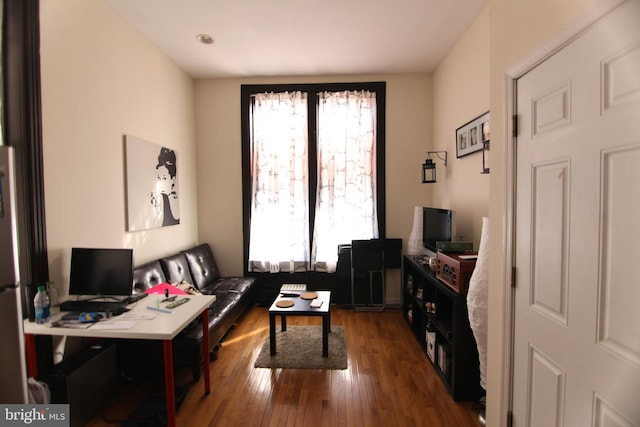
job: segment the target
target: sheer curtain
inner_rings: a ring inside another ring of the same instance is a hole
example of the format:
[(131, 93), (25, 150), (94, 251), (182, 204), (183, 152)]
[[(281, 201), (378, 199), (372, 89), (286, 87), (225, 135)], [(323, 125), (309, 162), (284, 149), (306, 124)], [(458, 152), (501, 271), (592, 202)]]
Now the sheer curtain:
[(312, 261), (313, 268), (318, 271), (334, 272), (338, 258), (337, 249), (339, 244), (349, 243), (354, 239), (369, 239), (378, 237), (378, 225), (376, 203), (376, 98), (374, 92), (364, 91), (343, 91), (319, 93), (318, 128), (318, 182), (315, 215)]
[(308, 270), (309, 258), (308, 158), (307, 93), (295, 92), (257, 94), (254, 98), (251, 113), (252, 126), (251, 155), (252, 195), (248, 271), (267, 272)]

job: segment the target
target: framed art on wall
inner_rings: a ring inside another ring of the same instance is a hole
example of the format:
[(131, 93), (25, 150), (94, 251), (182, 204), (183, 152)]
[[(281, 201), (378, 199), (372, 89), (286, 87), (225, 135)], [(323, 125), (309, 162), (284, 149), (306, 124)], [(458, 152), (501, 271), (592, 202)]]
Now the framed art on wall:
[(485, 113), (462, 126), (456, 129), (456, 152), (457, 158), (459, 158), (472, 153), (483, 149), (483, 142), (488, 141), (490, 137), (489, 133), (490, 117), (490, 112)]
[(127, 231), (135, 231), (180, 224), (180, 217), (178, 192), (177, 153), (172, 149), (148, 142), (131, 135), (125, 135), (127, 218)]

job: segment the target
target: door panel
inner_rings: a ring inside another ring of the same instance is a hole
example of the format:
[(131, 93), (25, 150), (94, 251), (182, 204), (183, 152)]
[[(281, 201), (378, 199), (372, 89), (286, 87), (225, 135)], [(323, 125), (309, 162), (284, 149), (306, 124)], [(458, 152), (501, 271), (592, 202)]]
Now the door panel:
[(528, 425), (545, 426), (551, 426), (558, 425), (562, 418), (564, 410), (565, 371), (539, 350), (530, 345), (528, 358), (529, 364), (529, 375), (527, 380), (530, 385), (530, 391), (527, 404), (528, 408), (526, 416)]
[[(635, 320), (635, 326), (640, 326), (640, 318), (638, 314), (638, 300), (630, 298), (638, 285), (636, 259), (631, 259), (625, 248), (637, 246), (640, 235), (640, 219), (637, 208), (637, 198), (624, 193), (619, 190), (629, 186), (628, 182), (640, 184), (640, 145), (603, 152), (602, 209), (602, 270), (600, 282), (600, 296), (598, 308), (598, 342), (620, 357), (640, 365), (640, 341), (638, 328), (629, 328), (629, 320)], [(640, 191), (635, 187), (634, 192)]]
[(640, 68), (640, 1), (628, 1), (598, 22), (577, 39), (517, 81), (518, 135), (516, 145), (516, 201), (515, 248), (516, 280), (514, 325), (513, 426), (640, 426), (640, 312), (637, 308), (640, 297), (636, 263), (640, 257)]
[(567, 246), (568, 223), (569, 187), (570, 165), (566, 158), (551, 162), (532, 166), (533, 206), (531, 206), (532, 226), (531, 234), (532, 238), (531, 294), (529, 303), (531, 307), (565, 325), (567, 324), (567, 293), (568, 283)]

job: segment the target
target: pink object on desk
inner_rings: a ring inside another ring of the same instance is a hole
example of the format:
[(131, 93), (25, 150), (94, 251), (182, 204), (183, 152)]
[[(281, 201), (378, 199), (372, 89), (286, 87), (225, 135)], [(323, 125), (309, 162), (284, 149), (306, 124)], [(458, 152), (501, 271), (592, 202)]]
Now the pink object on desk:
[(186, 295), (186, 292), (177, 287), (165, 282), (155, 286), (145, 291), (146, 293), (151, 294), (157, 294), (166, 295), (168, 290), (168, 294), (177, 295)]

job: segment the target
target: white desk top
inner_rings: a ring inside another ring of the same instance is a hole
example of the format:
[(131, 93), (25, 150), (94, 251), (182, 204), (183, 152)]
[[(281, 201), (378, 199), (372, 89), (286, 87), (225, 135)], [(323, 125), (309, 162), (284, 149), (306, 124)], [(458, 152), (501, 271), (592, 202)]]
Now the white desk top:
[[(156, 299), (163, 299), (164, 295), (150, 295), (128, 306), (131, 310), (126, 313), (155, 314), (154, 318), (150, 320), (131, 320), (136, 323), (128, 329), (104, 329), (111, 320), (118, 322), (128, 320), (122, 315), (101, 321), (85, 329), (81, 329), (58, 327), (53, 327), (49, 324), (45, 325), (39, 325), (26, 319), (24, 321), (24, 334), (43, 335), (70, 336), (106, 338), (144, 339), (155, 340), (171, 340), (192, 321), (196, 318), (211, 304), (215, 301), (215, 296), (209, 295), (190, 295), (180, 296), (180, 298), (189, 297), (190, 301), (175, 308), (171, 309), (171, 314), (147, 309), (148, 306), (156, 307)], [(52, 316), (52, 321), (59, 320), (63, 313)], [(159, 306), (163, 309), (168, 303), (164, 303)], [(94, 328), (99, 324), (101, 328)]]

